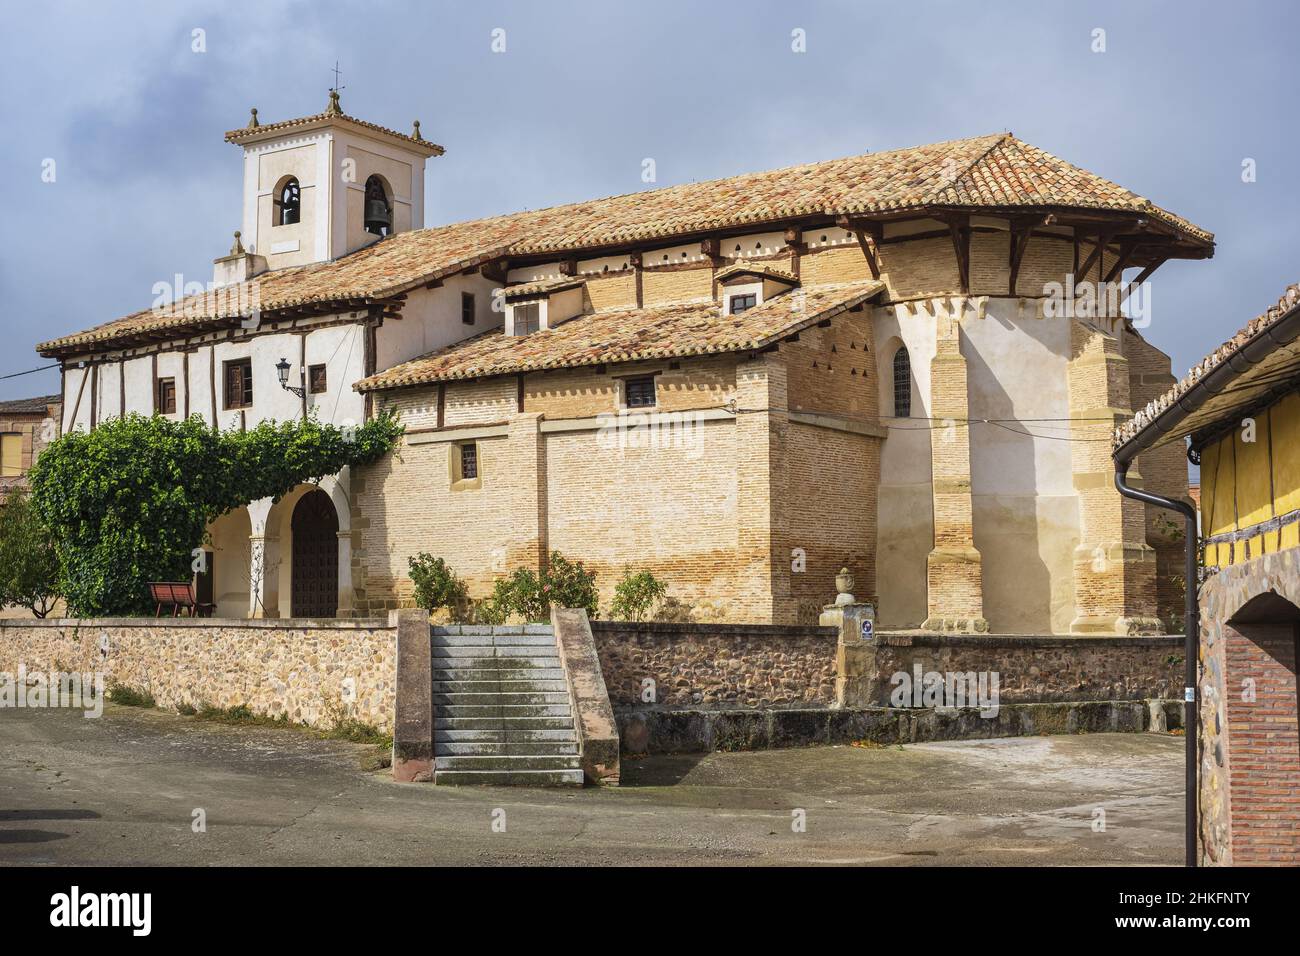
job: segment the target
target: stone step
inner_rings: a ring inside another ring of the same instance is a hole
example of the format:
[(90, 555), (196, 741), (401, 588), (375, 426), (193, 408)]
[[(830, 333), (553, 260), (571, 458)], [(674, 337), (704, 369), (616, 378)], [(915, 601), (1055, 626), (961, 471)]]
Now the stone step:
[(528, 634), (510, 635), (493, 635), (493, 645), (499, 649), (517, 647), (556, 647), (556, 640), (553, 634)]
[(493, 680), (433, 681), (432, 690), (434, 694), (459, 692), (498, 693), (525, 693), (544, 692), (567, 693), (567, 682), (562, 679), (547, 679), (525, 680)]
[(438, 717), (489, 717), (493, 716), (508, 717), (571, 717), (571, 708), (567, 703), (557, 704), (469, 704), (449, 705), (438, 708)]
[(492, 730), (508, 732), (530, 730), (573, 730), (575, 721), (570, 717), (458, 717), (454, 718), (436, 718), (435, 729), (448, 730)]
[(584, 774), (581, 769), (561, 770), (468, 770), (436, 771), (434, 784), (451, 786), (468, 785), (543, 787), (568, 786), (582, 787)]
[(435, 668), (432, 676), (435, 682), (465, 681), (548, 680), (564, 680), (564, 673), (562, 669), (550, 667), (521, 667), (503, 662), (502, 666), (485, 668), (471, 667)]
[[(496, 666), (498, 662), (518, 662), (531, 663), (536, 662), (544, 666), (559, 666), (559, 655), (544, 648), (519, 648), (519, 653), (503, 648), (479, 648), (435, 648), (432, 653), (432, 660), (435, 666)], [(465, 665), (464, 661), (482, 661), (486, 663)]]
[(576, 742), (576, 732), (570, 720), (567, 727), (562, 728), (506, 729), (503, 733), (503, 740), (507, 743)]
[(494, 743), (501, 744), (562, 743), (577, 743), (576, 732), (572, 729), (542, 729), (505, 731), (497, 728), (488, 727), (477, 729), (436, 729), (434, 735), (434, 743)]
[(550, 755), (523, 754), (517, 755), (465, 756), (435, 756), (434, 765), (435, 775), (443, 771), (471, 770), (559, 770), (580, 769), (580, 759), (575, 755)]
[(550, 691), (535, 692), (465, 691), (454, 690), (450, 691), (434, 691), (432, 701), (436, 708), (459, 705), (514, 705), (537, 704), (568, 704), (570, 699), (567, 690), (562, 692)]
[(568, 755), (577, 755), (578, 751), (576, 742), (546, 742), (504, 743), (493, 741), (448, 741), (435, 743), (435, 756), (545, 755), (549, 756)]

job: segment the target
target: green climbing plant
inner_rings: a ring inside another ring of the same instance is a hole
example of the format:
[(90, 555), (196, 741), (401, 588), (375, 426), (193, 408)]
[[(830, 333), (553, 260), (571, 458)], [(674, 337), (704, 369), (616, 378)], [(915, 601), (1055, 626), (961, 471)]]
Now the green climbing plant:
[(190, 576), (192, 555), (210, 521), (236, 507), (261, 498), (278, 499), (299, 484), (321, 479), (347, 466), (374, 462), (395, 446), (403, 427), (388, 414), (354, 428), (339, 428), (313, 419), (262, 423), (244, 432), (214, 430), (196, 416), (182, 421), (134, 414), (104, 422), (89, 433), (73, 431), (46, 447), (30, 473), (33, 505), (51, 536), (59, 560), (61, 587), (70, 613), (77, 616), (131, 615), (149, 611), (146, 583), (152, 580), (185, 580)]

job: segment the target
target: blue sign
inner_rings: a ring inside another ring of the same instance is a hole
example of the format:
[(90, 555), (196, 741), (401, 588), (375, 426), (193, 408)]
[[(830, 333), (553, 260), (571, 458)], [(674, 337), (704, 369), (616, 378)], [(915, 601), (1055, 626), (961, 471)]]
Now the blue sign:
[(861, 623), (861, 635), (864, 640), (869, 640), (872, 638), (874, 630), (874, 621), (871, 619), (864, 619)]

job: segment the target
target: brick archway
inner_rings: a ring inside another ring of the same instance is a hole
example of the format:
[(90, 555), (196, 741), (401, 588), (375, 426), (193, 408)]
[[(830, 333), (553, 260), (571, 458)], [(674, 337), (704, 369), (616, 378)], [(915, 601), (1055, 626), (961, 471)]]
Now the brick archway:
[(1206, 862), (1233, 865), (1300, 864), (1300, 722), (1297, 695), (1297, 659), (1300, 623), (1300, 554), (1294, 549), (1264, 556), (1221, 570), (1202, 586), (1200, 795), (1202, 851)]

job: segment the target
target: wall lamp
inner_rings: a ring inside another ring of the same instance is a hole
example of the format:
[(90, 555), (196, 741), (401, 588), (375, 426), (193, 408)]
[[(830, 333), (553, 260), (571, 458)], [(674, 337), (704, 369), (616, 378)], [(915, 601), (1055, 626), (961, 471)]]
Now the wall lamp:
[[(305, 397), (305, 390), (301, 384), (298, 386), (292, 386), (288, 384), (290, 365), (286, 359), (282, 357), (276, 366), (279, 382), (282, 388), (293, 393), (300, 398)], [(302, 379), (302, 372), (300, 368), (300, 384)]]

